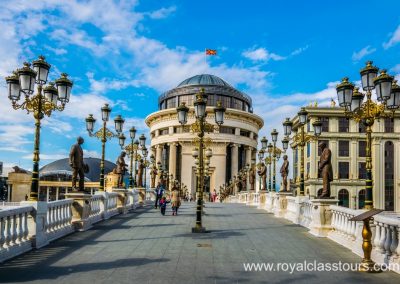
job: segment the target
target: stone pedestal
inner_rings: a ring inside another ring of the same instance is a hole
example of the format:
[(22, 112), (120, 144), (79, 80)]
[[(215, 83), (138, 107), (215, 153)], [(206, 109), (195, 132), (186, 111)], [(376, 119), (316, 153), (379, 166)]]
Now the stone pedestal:
[(89, 194), (84, 193), (80, 192), (75, 192), (77, 193), (69, 193), (65, 194), (65, 198), (69, 198), (74, 200), (72, 208), (72, 222), (76, 230), (81, 231), (85, 231), (92, 227), (89, 217), (90, 213), (90, 200), (92, 196)]
[(118, 177), (119, 175), (112, 172), (108, 173), (110, 174), (105, 175), (105, 191), (112, 192), (114, 188), (118, 188)]
[(28, 229), (31, 235), (32, 241), (33, 246), (38, 249), (45, 246), (49, 244), (46, 234), (45, 226), (47, 217), (47, 202), (38, 201), (40, 202), (32, 201), (23, 201), (19, 204), (24, 205), (31, 206), (35, 208), (33, 215), (28, 215)]
[(274, 212), (273, 212), (276, 217), (281, 217), (279, 218), (285, 217), (287, 210), (287, 201), (286, 197), (288, 196), (292, 196), (292, 193), (288, 192), (279, 192), (277, 193), (276, 194), (276, 198), (274, 206)]
[(306, 202), (309, 199), (308, 196), (295, 196), (294, 198), (292, 192), (290, 192), (290, 196), (286, 197), (288, 201), (288, 208), (286, 213), (285, 218), (289, 220), (295, 224), (300, 224), (301, 220), (301, 213), (302, 203)]
[(12, 189), (11, 200), (7, 200), (11, 202), (16, 202), (25, 201), (27, 196), (29, 197), (31, 185), (31, 179), (32, 175), (27, 173), (20, 173), (12, 172), (8, 174), (8, 183), (11, 187)]
[(272, 213), (274, 212), (274, 207), (276, 196), (276, 192), (267, 192), (266, 194), (266, 198), (265, 209), (267, 212)]
[(143, 206), (146, 202), (146, 189), (143, 187), (139, 187), (134, 189), (138, 192), (139, 202), (139, 206)]
[(128, 206), (128, 198), (127, 194), (129, 191), (123, 188), (115, 188), (117, 189), (113, 189), (112, 192), (118, 193), (118, 199), (117, 204), (118, 212), (121, 214), (127, 214), (129, 210)]
[(267, 192), (265, 190), (261, 190), (260, 192), (259, 190), (259, 203), (257, 208), (260, 209), (264, 209), (266, 204), (266, 202)]
[(327, 237), (328, 232), (332, 230), (331, 221), (332, 212), (329, 207), (331, 205), (337, 205), (340, 200), (334, 199), (315, 199), (311, 200), (312, 205), (312, 210), (310, 228), (309, 232), (315, 236), (320, 237)]

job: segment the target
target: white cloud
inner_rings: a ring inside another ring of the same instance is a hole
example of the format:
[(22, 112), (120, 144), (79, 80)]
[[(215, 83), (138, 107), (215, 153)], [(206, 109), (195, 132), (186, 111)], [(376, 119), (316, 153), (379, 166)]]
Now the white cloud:
[(371, 46), (369, 45), (363, 48), (359, 51), (357, 52), (353, 52), (352, 59), (354, 61), (358, 61), (360, 60), (367, 55), (374, 53), (376, 50), (376, 48), (371, 48)]
[(154, 11), (148, 14), (151, 19), (161, 19), (166, 18), (172, 14), (176, 11), (176, 6), (172, 6), (167, 8), (162, 8), (158, 10)]
[(309, 47), (309, 45), (305, 45), (307, 46), (301, 47), (297, 49), (290, 53), (292, 54), (289, 55), (294, 56), (298, 55), (300, 54), (307, 50)]
[(391, 38), (387, 42), (383, 43), (383, 47), (386, 49), (387, 49), (395, 45), (400, 42), (400, 24), (395, 31), (391, 34)]
[(253, 61), (264, 61), (266, 62), (270, 60), (278, 61), (286, 59), (286, 57), (281, 56), (274, 53), (270, 53), (269, 51), (264, 48), (260, 47), (261, 48), (254, 48), (244, 51), (242, 54), (244, 57), (249, 59)]
[(396, 65), (389, 70), (391, 71), (389, 72), (400, 73), (400, 64), (398, 64)]

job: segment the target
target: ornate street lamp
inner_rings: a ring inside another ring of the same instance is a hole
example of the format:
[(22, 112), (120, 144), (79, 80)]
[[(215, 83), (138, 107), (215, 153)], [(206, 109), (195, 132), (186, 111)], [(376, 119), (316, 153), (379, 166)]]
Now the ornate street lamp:
[[(385, 69), (378, 76), (378, 68), (374, 66), (372, 61), (368, 61), (363, 69), (360, 70), (362, 88), (366, 93), (362, 93), (350, 82), (348, 78), (344, 78), (341, 83), (336, 86), (339, 104), (344, 110), (346, 117), (353, 119), (359, 123), (363, 123), (366, 127), (366, 136), (367, 140), (366, 151), (366, 184), (365, 209), (373, 209), (373, 184), (372, 167), (371, 144), (372, 127), (376, 119), (384, 117), (394, 117), (394, 111), (398, 109), (400, 105), (400, 89), (393, 77), (387, 74)], [(372, 90), (376, 90), (377, 103), (372, 100)]]
[(133, 167), (133, 162), (134, 158), (136, 163), (136, 160), (136, 153), (138, 149), (137, 143), (138, 144), (139, 144), (138, 140), (135, 141), (136, 134), (136, 130), (134, 126), (132, 126), (129, 131), (130, 142), (128, 145), (124, 146), (124, 142), (121, 141), (121, 136), (125, 137), (122, 133), (120, 136), (120, 145), (123, 150), (127, 153), (128, 157), (130, 160), (130, 167), (129, 184), (129, 188), (133, 188), (135, 185), (135, 178), (134, 180), (135, 175), (134, 171), (136, 171), (136, 164), (135, 165), (135, 170)]
[[(272, 190), (275, 191), (276, 191), (276, 162), (279, 160), (282, 150), (275, 146), (278, 139), (278, 133), (276, 129), (272, 129), (274, 130), (271, 132), (272, 142), (273, 140), (273, 145), (270, 144), (268, 145), (268, 152), (270, 153), (270, 157), (273, 167), (272, 173), (273, 177), (272, 182)], [(270, 145), (273, 147), (270, 150)], [(271, 156), (272, 153), (272, 158)]]
[(100, 168), (100, 182), (99, 191), (104, 191), (104, 172), (105, 152), (105, 148), (106, 142), (110, 139), (114, 137), (118, 137), (120, 146), (122, 147), (121, 143), (125, 141), (124, 135), (121, 139), (121, 135), (123, 130), (124, 119), (119, 115), (114, 119), (116, 133), (114, 133), (109, 129), (107, 127), (107, 123), (110, 117), (111, 109), (107, 103), (101, 109), (101, 113), (103, 125), (98, 131), (94, 132), (94, 125), (96, 120), (91, 113), (86, 119), (86, 126), (88, 133), (90, 137), (94, 137), (102, 141), (102, 152)]
[[(322, 128), (322, 122), (318, 119), (312, 123), (314, 130), (314, 135), (309, 135), (305, 133), (304, 127), (307, 122), (308, 118), (308, 113), (303, 106), (299, 112), (298, 111), (299, 125), (297, 129), (293, 129), (293, 123), (288, 117), (283, 123), (285, 137), (282, 141), (283, 148), (286, 152), (288, 146), (291, 139), (296, 145), (300, 147), (300, 196), (304, 196), (304, 148), (307, 142), (312, 140), (316, 140), (321, 134)], [(298, 133), (298, 128), (300, 129), (300, 133)], [(294, 132), (293, 136), (291, 137), (292, 132)]]
[[(199, 145), (199, 149), (192, 152), (193, 156), (197, 161), (197, 156), (199, 161), (198, 170), (195, 171), (198, 175), (196, 188), (197, 194), (196, 219), (196, 226), (192, 230), (193, 233), (204, 233), (205, 229), (202, 225), (202, 214), (204, 186), (205, 169), (204, 160), (204, 155), (209, 155), (209, 150), (205, 151), (204, 140), (205, 132), (211, 132), (214, 130), (215, 126), (206, 122), (206, 116), (207, 96), (202, 88), (196, 96), (196, 99), (194, 103), (194, 107), (196, 122), (191, 125), (191, 130), (195, 133), (197, 133)], [(224, 114), (226, 109), (222, 106), (221, 102), (217, 102), (217, 105), (214, 109), (215, 123), (219, 126), (224, 123)], [(189, 110), (183, 102), (177, 109), (177, 114), (179, 122), (184, 126), (187, 122), (187, 117)]]
[[(53, 111), (63, 111), (69, 100), (73, 83), (67, 77), (67, 73), (62, 73), (60, 78), (55, 80), (55, 84), (50, 81), (48, 87), (42, 87), (47, 83), (49, 71), (52, 66), (45, 61), (45, 56), (38, 56), (40, 57), (32, 62), (33, 70), (30, 64), (25, 62), (23, 67), (14, 71), (11, 76), (6, 77), (8, 92), (8, 96), (11, 101), (12, 105), (15, 110), (20, 109), (25, 110), (29, 113), (32, 113), (35, 120), (35, 134), (33, 158), (33, 164), (31, 190), (29, 194), (29, 200), (34, 201), (38, 201), (39, 185), (40, 136), (41, 120), (45, 115), (50, 117)], [(35, 84), (37, 84), (37, 94), (33, 95), (35, 88)], [(23, 94), (23, 101), (20, 100)]]
[(147, 148), (145, 146), (142, 148), (143, 162), (145, 167), (144, 168), (144, 187), (146, 188), (147, 183), (147, 179), (146, 176), (147, 178), (146, 172), (147, 168), (149, 165), (147, 160), (148, 152)]
[(268, 139), (264, 136), (261, 140), (261, 145), (263, 150), (265, 150), (267, 148), (268, 144)]

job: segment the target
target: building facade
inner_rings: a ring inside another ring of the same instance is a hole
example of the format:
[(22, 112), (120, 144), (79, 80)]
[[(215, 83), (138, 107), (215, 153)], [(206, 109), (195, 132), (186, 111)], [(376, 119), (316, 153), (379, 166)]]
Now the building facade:
[[(193, 103), (196, 95), (203, 87), (207, 96), (207, 122), (211, 124), (216, 125), (214, 132), (205, 134), (206, 146), (212, 149), (213, 155), (210, 161), (210, 176), (206, 181), (206, 191), (213, 190), (219, 191), (220, 187), (230, 181), (238, 172), (242, 168), (255, 161), (258, 133), (263, 124), (262, 118), (252, 113), (252, 101), (250, 97), (234, 88), (217, 76), (203, 74), (186, 79), (175, 88), (159, 96), (159, 110), (149, 115), (145, 121), (150, 129), (151, 143), (151, 150), (157, 162), (161, 162), (162, 168), (190, 190), (194, 195), (196, 180), (194, 159), (191, 152), (195, 147), (195, 141), (196, 135), (190, 131), (189, 125), (195, 122)], [(219, 100), (226, 109), (224, 124), (218, 128), (215, 123), (213, 109)], [(178, 121), (176, 109), (183, 101), (190, 109), (188, 115), (188, 122), (186, 126), (181, 126)]]
[[(318, 196), (318, 191), (322, 189), (322, 180), (319, 176), (318, 169), (319, 156), (318, 143), (324, 140), (332, 153), (332, 162), (334, 180), (331, 184), (331, 194), (340, 200), (340, 205), (355, 209), (363, 208), (365, 198), (366, 158), (366, 139), (365, 126), (351, 119), (346, 118), (343, 109), (338, 107), (306, 107), (310, 119), (305, 127), (305, 133), (312, 135), (314, 130), (312, 124), (318, 117), (322, 122), (322, 133), (318, 140), (307, 143), (304, 150), (305, 190), (305, 195)], [(399, 114), (395, 113), (395, 118), (382, 118), (374, 122), (372, 137), (372, 172), (374, 183), (373, 195), (374, 207), (390, 211), (400, 211), (400, 125)], [(300, 150), (292, 143), (293, 157), (293, 179), (297, 182), (300, 175)], [(298, 116), (292, 119), (294, 127), (298, 127)]]

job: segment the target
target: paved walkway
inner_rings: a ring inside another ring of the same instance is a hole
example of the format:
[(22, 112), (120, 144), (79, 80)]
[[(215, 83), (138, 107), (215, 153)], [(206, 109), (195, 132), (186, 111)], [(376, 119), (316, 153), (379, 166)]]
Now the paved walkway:
[(161, 216), (158, 211), (147, 206), (135, 212), (100, 223), (87, 232), (73, 234), (55, 242), (45, 248), (27, 253), (0, 266), (0, 282), (5, 283), (27, 282), (34, 283), (165, 283), (173, 284), (182, 283), (293, 283), (400, 283), (400, 275), (392, 273), (368, 274), (356, 272), (280, 272), (245, 272), (243, 262), (277, 263), (281, 262), (294, 263), (308, 261), (357, 263), (360, 259), (346, 249), (327, 239), (316, 238), (309, 234), (306, 229), (251, 207), (235, 204), (207, 204), (204, 225), (212, 232), (201, 235), (190, 234), (194, 221), (194, 203), (182, 205), (181, 216), (171, 216), (171, 211), (167, 212), (168, 216)]

